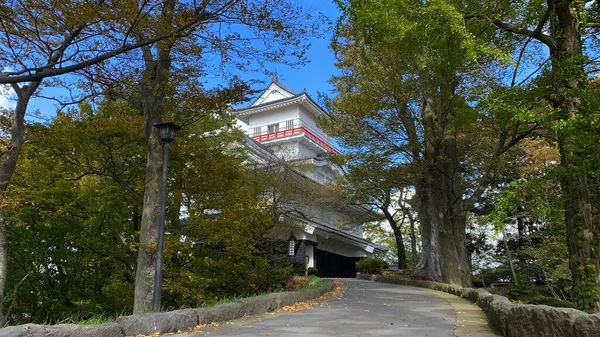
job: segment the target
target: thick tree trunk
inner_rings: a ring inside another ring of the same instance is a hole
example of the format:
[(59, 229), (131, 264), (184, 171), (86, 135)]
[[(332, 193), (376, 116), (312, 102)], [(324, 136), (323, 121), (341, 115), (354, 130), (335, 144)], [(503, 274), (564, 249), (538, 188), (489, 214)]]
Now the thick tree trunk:
[(160, 210), (160, 187), (162, 183), (163, 145), (158, 130), (153, 126), (161, 121), (162, 113), (171, 64), (170, 56), (171, 46), (163, 42), (159, 44), (156, 60), (152, 57), (152, 53), (147, 48), (143, 49), (146, 65), (140, 85), (143, 102), (144, 128), (147, 151), (146, 177), (145, 182), (142, 216), (140, 228), (140, 241), (135, 286), (134, 313), (144, 313), (152, 310), (152, 303), (154, 283), (158, 229)]
[(134, 313), (142, 313), (152, 311), (152, 303), (155, 271), (156, 255), (156, 244), (158, 236), (158, 228), (160, 205), (160, 187), (162, 182), (163, 146), (160, 140), (158, 132), (152, 125), (160, 122), (160, 111), (154, 108), (156, 103), (150, 96), (144, 99), (145, 106), (149, 106), (145, 110), (144, 119), (146, 138), (147, 155), (146, 176), (144, 191), (143, 209), (140, 230), (140, 238), (135, 285)]
[(464, 209), (462, 196), (464, 195), (461, 178), (459, 171), (459, 163), (458, 152), (455, 135), (445, 135), (442, 158), (437, 172), (440, 182), (440, 187), (439, 191), (442, 197), (438, 199), (440, 206), (438, 206), (441, 226), (440, 235), (440, 246), (442, 275), (444, 282), (466, 286), (471, 286), (469, 257), (466, 242), (467, 238), (466, 233), (466, 213)]
[(417, 209), (421, 226), (422, 246), (423, 250), (421, 260), (414, 271), (416, 275), (436, 281), (467, 286), (471, 285), (469, 260), (466, 245), (466, 216), (462, 198), (464, 194), (459, 168), (458, 150), (454, 131), (447, 129), (447, 118), (452, 112), (452, 93), (451, 86), (447, 85), (440, 91), (446, 95), (436, 93), (425, 96), (422, 109), (423, 117), (423, 124), (425, 135), (422, 165), (422, 178), (416, 187)]
[(24, 118), (30, 98), (40, 85), (40, 82), (35, 82), (21, 88), (16, 84), (12, 86), (17, 95), (17, 104), (11, 118), (10, 144), (7, 149), (4, 159), (0, 165), (0, 321), (5, 321), (9, 318), (5, 316), (3, 305), (6, 289), (8, 266), (8, 252), (7, 231), (4, 205), (6, 192), (15, 170), (18, 160), (24, 139)]
[[(596, 153), (589, 149), (584, 142), (578, 142), (579, 135), (574, 135), (568, 130), (560, 129), (558, 133), (559, 150), (564, 173), (561, 184), (564, 202), (567, 244), (570, 258), (570, 265), (573, 281), (573, 300), (580, 308), (590, 312), (600, 312), (600, 255), (598, 251), (600, 244), (600, 218), (595, 212), (600, 206), (595, 196), (599, 192), (596, 188), (593, 192), (591, 186), (597, 186), (597, 178), (589, 174), (595, 170), (593, 166), (598, 158)], [(551, 56), (553, 71), (560, 75), (555, 82), (555, 95), (549, 99), (555, 107), (561, 110), (561, 118), (565, 120), (574, 119), (583, 116), (579, 91), (584, 88), (587, 79), (584, 71), (581, 39), (578, 14), (567, 2), (555, 3), (555, 15), (551, 21), (551, 34), (556, 40), (556, 49), (551, 51)]]
[[(145, 65), (140, 83), (140, 88), (142, 99), (142, 111), (144, 118), (144, 126), (147, 155), (146, 173), (142, 217), (140, 227), (140, 241), (135, 285), (134, 306), (134, 313), (144, 313), (152, 310), (158, 229), (160, 213), (160, 187), (162, 183), (163, 154), (164, 148), (158, 131), (154, 124), (161, 122), (172, 62), (171, 55), (173, 41), (166, 40), (157, 43), (155, 47), (156, 51), (152, 52), (149, 46), (142, 47), (142, 53)], [(166, 0), (164, 4), (162, 15), (159, 19), (163, 24), (164, 29), (170, 28), (173, 24), (173, 14), (175, 7), (175, 1)]]
[(436, 185), (417, 188), (417, 194), (419, 198), (419, 204), (418, 215), (421, 226), (422, 246), (422, 254), (420, 263), (416, 267), (415, 274), (419, 276), (440, 282), (470, 286), (470, 272), (468, 256), (466, 248), (466, 217), (461, 205), (461, 200), (456, 199), (456, 193), (445, 177), (445, 173), (434, 173), (435, 170), (431, 170), (427, 180)]
[(4, 207), (0, 205), (0, 327), (4, 326), (8, 319), (7, 315), (2, 307), (5, 296), (7, 278), (8, 256), (8, 246), (6, 234), (7, 229), (6, 226), (4, 214)]
[[(570, 258), (570, 265), (573, 281), (573, 298), (578, 307), (589, 312), (600, 312), (600, 257), (598, 253), (600, 246), (600, 228), (598, 215), (593, 213), (593, 209), (599, 207), (598, 202), (594, 203), (589, 188), (587, 175), (579, 174), (574, 177), (564, 177), (562, 186), (565, 196), (565, 213), (567, 244)], [(569, 165), (568, 153), (562, 153), (563, 166)]]
[(415, 268), (414, 275), (439, 282), (443, 282), (440, 260), (439, 231), (439, 224), (436, 218), (431, 215), (435, 213), (433, 202), (432, 190), (424, 178), (420, 184), (415, 187), (416, 192), (415, 196), (418, 201), (417, 213), (421, 228), (422, 250), (421, 258), (419, 263)]

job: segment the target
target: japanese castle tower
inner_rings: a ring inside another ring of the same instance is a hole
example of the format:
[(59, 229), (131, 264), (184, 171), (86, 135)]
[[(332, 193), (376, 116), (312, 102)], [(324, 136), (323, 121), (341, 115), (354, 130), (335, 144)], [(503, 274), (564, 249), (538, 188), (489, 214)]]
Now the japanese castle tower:
[[(246, 130), (248, 147), (254, 160), (259, 163), (271, 162), (275, 159), (295, 162), (302, 161), (302, 165), (293, 168), (296, 175), (319, 188), (325, 188), (322, 184), (335, 182), (335, 178), (343, 174), (342, 169), (328, 161), (326, 153), (338, 154), (330, 137), (317, 125), (316, 120), (320, 118), (327, 118), (327, 114), (305, 91), (298, 93), (286, 87), (274, 77), (270, 85), (250, 106), (233, 110), (242, 127)], [(275, 232), (278, 238), (289, 241), (289, 250), (288, 255), (292, 261), (305, 263), (307, 267), (316, 267), (322, 277), (354, 277), (356, 273), (355, 262), (376, 252), (384, 252), (388, 249), (363, 239), (362, 222), (379, 220), (380, 216), (361, 207), (350, 205), (323, 206), (315, 203), (304, 205), (303, 217), (288, 216), (294, 225)], [(353, 224), (344, 223), (344, 219), (355, 219)]]

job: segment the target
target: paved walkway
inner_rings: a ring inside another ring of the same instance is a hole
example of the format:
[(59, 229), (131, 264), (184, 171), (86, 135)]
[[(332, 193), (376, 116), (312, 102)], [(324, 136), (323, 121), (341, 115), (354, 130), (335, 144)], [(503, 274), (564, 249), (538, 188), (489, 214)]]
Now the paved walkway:
[[(318, 305), (310, 309), (276, 314), (269, 314), (256, 318), (244, 319), (221, 324), (217, 327), (208, 328), (199, 333), (186, 336), (262, 336), (281, 337), (304, 336), (318, 337), (335, 336), (395, 336), (418, 337), (453, 337), (456, 324), (457, 310), (448, 301), (430, 290), (359, 280), (344, 280), (346, 290), (341, 299), (328, 298), (323, 306)], [(480, 334), (467, 334), (463, 336), (480, 336)], [(458, 326), (465, 326), (459, 321)]]

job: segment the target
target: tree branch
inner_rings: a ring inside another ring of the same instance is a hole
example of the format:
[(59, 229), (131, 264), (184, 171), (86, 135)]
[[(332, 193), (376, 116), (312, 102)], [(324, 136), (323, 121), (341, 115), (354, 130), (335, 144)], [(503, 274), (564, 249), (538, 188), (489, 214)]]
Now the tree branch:
[(465, 15), (464, 17), (466, 20), (475, 18), (484, 20), (489, 22), (495, 26), (505, 31), (533, 38), (545, 44), (549, 48), (553, 51), (557, 48), (557, 44), (555, 40), (551, 36), (543, 34), (542, 31), (543, 28), (550, 16), (550, 9), (548, 9), (534, 30), (530, 30), (525, 28), (521, 28), (508, 23), (502, 21), (498, 19), (491, 18), (486, 15), (480, 14), (473, 14)]
[(13, 289), (13, 298), (11, 304), (8, 309), (6, 313), (5, 318), (8, 319), (14, 307), (17, 297), (17, 293), (18, 289), (23, 282), (27, 279), (30, 274), (31, 273), (27, 273), (17, 284), (16, 283)]
[[(133, 50), (170, 38), (178, 36), (187, 30), (192, 29), (198, 25), (206, 21), (213, 16), (209, 13), (204, 12), (197, 15), (195, 19), (168, 33), (154, 38), (147, 39), (143, 41), (129, 45), (126, 45), (84, 61), (60, 68), (48, 68), (48, 66), (32, 69), (28, 69), (17, 72), (6, 72), (0, 73), (0, 84), (8, 84), (32, 81), (40, 81), (46, 78), (61, 75), (88, 67), (99, 63), (111, 58), (127, 52)], [(26, 75), (14, 76), (10, 76), (21, 74), (25, 71), (35, 71), (35, 73)]]

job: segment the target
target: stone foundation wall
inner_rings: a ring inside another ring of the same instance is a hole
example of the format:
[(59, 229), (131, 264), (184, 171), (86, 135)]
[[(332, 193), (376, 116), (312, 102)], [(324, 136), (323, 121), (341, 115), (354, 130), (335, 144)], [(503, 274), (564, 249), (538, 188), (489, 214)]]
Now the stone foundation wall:
[(505, 337), (600, 337), (600, 314), (591, 315), (575, 309), (555, 308), (543, 305), (514, 305), (505, 297), (491, 294), (483, 289), (464, 288), (459, 286), (429, 281), (401, 279), (395, 276), (370, 275), (360, 274), (356, 278), (367, 280), (427, 288), (445, 292), (465, 298), (479, 306), (485, 312), (490, 326), (495, 333)]
[(224, 304), (206, 308), (175, 310), (175, 311), (126, 316), (118, 318), (116, 323), (83, 326), (74, 324), (46, 325), (28, 324), (0, 329), (0, 337), (121, 337), (143, 335), (148, 335), (156, 332), (163, 333), (174, 333), (180, 331), (184, 332), (194, 328), (198, 325), (227, 321), (247, 316), (258, 315), (300, 302), (311, 300), (322, 296), (336, 287), (332, 280), (327, 285), (317, 288), (301, 292), (284, 292), (241, 299), (229, 304)]

